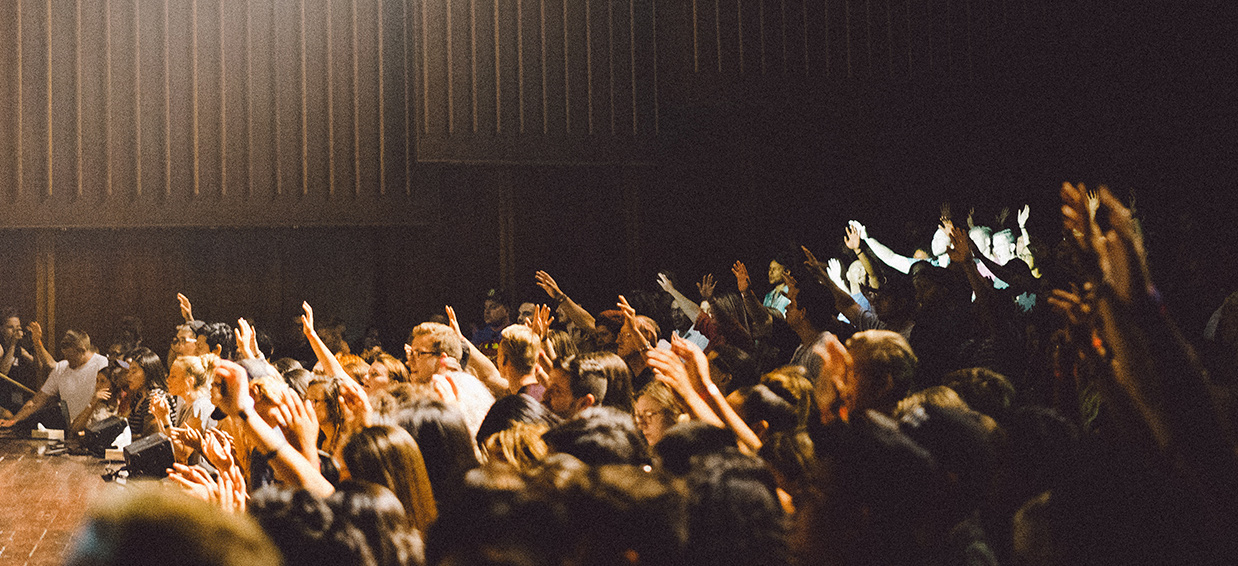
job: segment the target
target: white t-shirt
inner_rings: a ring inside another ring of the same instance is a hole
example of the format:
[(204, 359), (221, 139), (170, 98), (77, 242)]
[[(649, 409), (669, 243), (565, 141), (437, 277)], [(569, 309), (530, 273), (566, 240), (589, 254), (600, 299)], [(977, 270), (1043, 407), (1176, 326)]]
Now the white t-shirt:
[(108, 358), (96, 353), (84, 364), (80, 367), (75, 369), (70, 368), (67, 360), (60, 361), (55, 365), (46, 381), (41, 389), (42, 393), (53, 396), (59, 396), (67, 405), (70, 418), (75, 418), (89, 405), (95, 389), (96, 377), (99, 371), (108, 366)]

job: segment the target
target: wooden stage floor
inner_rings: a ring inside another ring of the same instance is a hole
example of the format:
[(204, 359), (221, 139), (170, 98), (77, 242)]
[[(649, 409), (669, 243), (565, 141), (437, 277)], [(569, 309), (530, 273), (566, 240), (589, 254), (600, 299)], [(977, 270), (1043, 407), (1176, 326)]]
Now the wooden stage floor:
[(50, 566), (61, 564), (80, 520), (93, 498), (106, 489), (117, 487), (101, 478), (107, 467), (118, 468), (120, 463), (102, 461), (94, 457), (65, 455), (47, 456), (41, 453), (51, 442), (24, 438), (15, 438), (6, 433), (0, 436), (0, 566), (15, 565)]

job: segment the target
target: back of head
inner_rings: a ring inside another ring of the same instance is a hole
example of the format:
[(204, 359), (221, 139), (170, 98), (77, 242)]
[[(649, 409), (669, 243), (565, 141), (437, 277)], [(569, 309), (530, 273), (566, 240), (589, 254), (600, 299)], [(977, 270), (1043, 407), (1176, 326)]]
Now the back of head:
[(781, 367), (762, 376), (760, 382), (767, 387), (774, 393), (791, 403), (795, 406), (798, 426), (807, 426), (809, 417), (815, 407), (814, 394), (815, 387), (812, 381), (807, 377), (805, 367), (797, 365), (790, 365)]
[(774, 476), (761, 460), (734, 450), (695, 457), (691, 473), (687, 476), (688, 508), (688, 540), (685, 556), (691, 563), (704, 565), (725, 564), (786, 564), (789, 558), (788, 521), (777, 494)]
[(523, 375), (529, 373), (537, 363), (538, 354), (541, 350), (541, 341), (531, 328), (522, 324), (516, 324), (503, 329), (501, 333), (502, 337), (498, 345), (499, 350), (503, 355), (505, 360), (510, 363), (518, 375)]
[(412, 525), (422, 531), (437, 518), (437, 510), (422, 454), (413, 438), (404, 429), (393, 426), (378, 425), (363, 428), (351, 437), (341, 452), (341, 458), (352, 478), (380, 484), (392, 490), (400, 500)]
[(200, 356), (178, 356), (171, 366), (175, 367), (179, 367), (183, 368), (187, 375), (193, 379), (193, 388), (199, 390), (208, 389), (213, 378), (214, 370), (219, 361), (218, 357), (211, 354), (207, 354)]
[(914, 374), (918, 360), (907, 340), (900, 334), (885, 330), (870, 330), (857, 333), (847, 340), (846, 347), (853, 359), (855, 375), (861, 395), (868, 396), (858, 410), (881, 409), (887, 406), (892, 409), (908, 392), (913, 382)]
[(632, 415), (609, 407), (589, 407), (579, 412), (572, 418), (548, 431), (543, 438), (552, 451), (570, 454), (590, 465), (618, 464), (643, 465), (649, 462), (648, 447), (642, 433), (636, 427)]
[(459, 336), (448, 325), (432, 322), (426, 322), (417, 325), (411, 332), (408, 341), (410, 345), (414, 339), (428, 335), (430, 351), (437, 355), (444, 353), (457, 360), (462, 359), (463, 349)]
[[(711, 371), (715, 370), (722, 375), (715, 378), (715, 382), (726, 392), (732, 391), (738, 388), (756, 385), (759, 381), (756, 360), (753, 356), (739, 347), (729, 344), (717, 344), (708, 354), (711, 364)], [(726, 383), (722, 383), (725, 378)]]
[(454, 406), (430, 399), (416, 399), (394, 416), (392, 422), (407, 431), (416, 441), (424, 458), (429, 479), (434, 489), (435, 499), (441, 508), (454, 504), (462, 487), (464, 475), (479, 464), (476, 454), (475, 440), (470, 433), (463, 414)]
[(624, 360), (612, 352), (592, 352), (575, 356), (568, 365), (567, 372), (578, 377), (573, 379), (578, 384), (572, 387), (573, 396), (579, 397), (586, 393), (593, 393), (601, 405), (631, 414), (634, 401), (634, 397), (631, 372)]
[[(305, 490), (269, 485), (253, 493), (247, 507), (249, 514), (253, 516), (283, 555), (285, 564), (338, 564), (344, 566), (377, 566), (364, 533), (346, 521), (336, 521), (334, 512), (326, 503)], [(174, 558), (170, 563), (182, 563)]]
[(995, 447), (978, 414), (963, 407), (944, 405), (928, 401), (909, 409), (900, 419), (901, 430), (931, 453), (944, 472), (950, 474), (948, 506), (956, 512), (954, 520), (960, 520), (979, 507), (988, 496), (995, 471), (997, 458)]
[(542, 404), (525, 394), (515, 394), (500, 399), (493, 404), (487, 413), (475, 438), (480, 447), (491, 435), (510, 428), (518, 423), (553, 425), (558, 423), (562, 420)]
[[(798, 424), (796, 407), (772, 391), (765, 385), (760, 384), (739, 390), (743, 400), (739, 411), (748, 425), (755, 430), (775, 432), (783, 432), (790, 431), (796, 428)], [(764, 427), (758, 427), (760, 423), (764, 423)]]
[(988, 368), (977, 367), (954, 371), (945, 375), (943, 379), (944, 384), (956, 392), (972, 409), (994, 418), (1001, 420), (1013, 404), (1016, 393), (1013, 385), (1006, 377)]
[(207, 346), (210, 351), (214, 352), (217, 347), (219, 348), (218, 355), (224, 359), (233, 359), (235, 356), (236, 346), (234, 329), (226, 323), (221, 322), (207, 324), (202, 330), (197, 331), (200, 336), (204, 335)]
[(306, 394), (306, 390), (313, 379), (314, 381), (314, 374), (308, 370), (301, 368), (294, 368), (281, 373), (285, 383), (301, 397), (304, 398)]
[(371, 552), (379, 565), (401, 566), (422, 563), (423, 553), (420, 534), (411, 529), (401, 502), (390, 490), (383, 486), (370, 482), (348, 480), (341, 483), (327, 502), (334, 514), (335, 520), (350, 523), (364, 534)]
[(175, 564), (181, 566), (276, 566), (281, 564), (279, 552), (254, 521), (245, 515), (227, 514), (209, 504), (169, 490), (129, 489), (114, 492), (96, 502), (88, 512), (65, 561), (67, 566), (135, 566)]
[(803, 310), (806, 318), (812, 327), (820, 331), (832, 328), (838, 314), (833, 297), (823, 286), (810, 280), (800, 282), (799, 292), (796, 298), (796, 305)]
[(737, 448), (737, 439), (735, 433), (729, 429), (717, 427), (699, 420), (693, 420), (677, 424), (668, 429), (655, 447), (663, 468), (675, 475), (686, 475), (691, 469), (690, 463), (693, 457)]

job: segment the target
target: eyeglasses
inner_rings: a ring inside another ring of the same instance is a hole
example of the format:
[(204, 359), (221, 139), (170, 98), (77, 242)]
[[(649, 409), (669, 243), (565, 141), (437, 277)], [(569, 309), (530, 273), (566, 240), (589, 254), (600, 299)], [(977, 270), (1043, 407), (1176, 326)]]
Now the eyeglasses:
[(667, 411), (664, 410), (650, 410), (646, 411), (635, 412), (635, 420), (638, 425), (645, 424), (651, 424), (655, 416), (661, 415)]
[(182, 338), (178, 337), (173, 340), (173, 345), (178, 345), (191, 343), (195, 343), (197, 342), (196, 338)]
[(436, 356), (439, 354), (433, 351), (417, 350), (410, 350), (409, 353), (412, 358), (417, 359), (426, 356)]

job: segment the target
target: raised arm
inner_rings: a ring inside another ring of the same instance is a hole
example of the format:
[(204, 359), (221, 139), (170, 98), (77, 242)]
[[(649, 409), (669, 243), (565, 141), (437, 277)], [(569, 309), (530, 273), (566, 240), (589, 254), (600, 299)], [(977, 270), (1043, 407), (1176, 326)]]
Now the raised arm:
[(851, 225), (859, 230), (861, 239), (865, 242), (881, 262), (895, 269), (904, 274), (909, 273), (911, 265), (916, 261), (910, 257), (900, 255), (871, 237), (867, 236), (866, 231), (862, 224), (852, 221)]
[(565, 294), (561, 290), (555, 281), (547, 272), (538, 270), (535, 275), (536, 284), (545, 291), (556, 304), (562, 305), (568, 318), (579, 328), (590, 334), (596, 332), (596, 319), (582, 307)]
[(311, 346), (319, 363), (321, 363), (327, 375), (340, 377), (345, 379), (352, 380), (351, 376), (346, 372), (337, 358), (333, 355), (317, 333), (314, 327), (313, 309), (307, 302), (302, 303), (304, 313), (301, 318), (304, 334)]
[(735, 411), (719, 388), (712, 381), (709, 371), (709, 360), (700, 348), (685, 339), (674, 337), (672, 341), (672, 352), (683, 359), (690, 379), (698, 395), (702, 397), (710, 407), (736, 434), (740, 442), (754, 454), (761, 448), (762, 443), (759, 438)]
[(491, 360), (464, 336), (453, 308), (446, 305), (445, 310), (450, 326), (457, 335), (463, 347), (467, 349), (469, 353), (465, 369), (482, 381), (496, 398), (507, 395), (508, 389), (508, 381), (502, 377), (498, 369)]
[(313, 464), (289, 444), (287, 440), (264, 421), (255, 408), (254, 402), (248, 391), (248, 377), (243, 367), (229, 361), (221, 361), (215, 371), (212, 389), (212, 401), (219, 401), (215, 404), (230, 417), (235, 417), (238, 424), (254, 441), (254, 447), (267, 457), (270, 465), (286, 483), (304, 488), (316, 496), (326, 498), (334, 492), (334, 488)]
[(663, 290), (671, 295), (675, 303), (691, 320), (695, 321), (698, 317), (701, 311), (700, 306), (696, 303), (689, 299), (676, 289), (668, 277), (662, 273), (658, 273), (657, 283)]
[(862, 237), (862, 226), (857, 222), (852, 221), (846, 228), (846, 234), (844, 238), (844, 243), (848, 249), (852, 250), (856, 255), (867, 275), (869, 286), (873, 289), (879, 289), (882, 283), (884, 278), (882, 273), (876, 269), (871, 257), (871, 253), (868, 248), (864, 243)]
[(773, 315), (770, 310), (765, 308), (760, 297), (751, 290), (750, 278), (745, 264), (737, 260), (732, 267), (732, 271), (736, 279), (737, 289), (743, 300), (743, 305), (752, 323), (754, 337), (767, 335), (770, 327), (773, 322)]
[(951, 239), (948, 251), (950, 259), (950, 269), (963, 269), (976, 297), (976, 302), (980, 307), (981, 323), (991, 332), (996, 331), (999, 314), (996, 309), (996, 298), (994, 289), (990, 281), (980, 274), (975, 262), (976, 255), (972, 249), (970, 239), (964, 231), (947, 220), (942, 226)]
[[(820, 263), (811, 251), (802, 245), (806, 258), (805, 263), (817, 276), (818, 281), (831, 292), (835, 302), (835, 308), (854, 324), (858, 324), (862, 314), (862, 309), (852, 296), (822, 269)], [(838, 262), (831, 258), (830, 262)]]
[(27, 329), (30, 333), (35, 351), (35, 357), (43, 373), (47, 373), (57, 364), (51, 353), (45, 347), (43, 343), (43, 332), (41, 326), (38, 322), (33, 321), (28, 324)]

